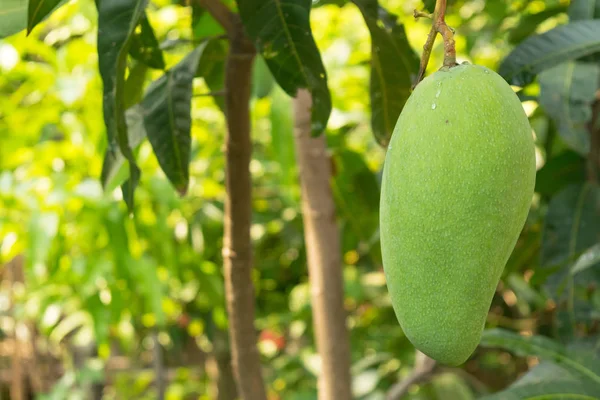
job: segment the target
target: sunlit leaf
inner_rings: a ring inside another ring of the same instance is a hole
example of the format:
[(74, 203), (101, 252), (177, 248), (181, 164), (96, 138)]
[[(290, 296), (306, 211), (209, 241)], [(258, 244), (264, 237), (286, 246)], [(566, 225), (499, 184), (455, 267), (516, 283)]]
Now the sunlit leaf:
[(306, 88), (312, 93), (312, 134), (320, 134), (326, 127), (331, 110), (331, 98), (327, 84), (327, 78), (320, 54), (312, 35), (310, 24), (310, 18), (311, 0), (237, 0), (238, 6), (246, 31), (253, 40), (258, 50), (265, 59), (276, 81), (293, 98), (299, 88)]
[(600, 266), (600, 242), (585, 251), (577, 260), (571, 269), (571, 274), (576, 274), (589, 268), (593, 266)]
[(371, 75), (370, 80), (371, 120), (374, 136), (382, 146), (387, 146), (391, 137), (398, 118), (411, 92), (411, 87), (419, 68), (419, 59), (408, 43), (404, 27), (396, 22), (396, 17), (379, 6), (377, 0), (352, 0), (360, 9), (371, 35)]
[(108, 140), (108, 147), (107, 152), (115, 153), (118, 148), (128, 161), (130, 169), (130, 175), (128, 180), (122, 188), (125, 201), (131, 210), (133, 206), (133, 194), (139, 180), (140, 172), (130, 146), (127, 131), (124, 102), (125, 73), (127, 64), (127, 56), (135, 29), (144, 12), (148, 0), (103, 0), (98, 3), (98, 50), (99, 68), (103, 83), (103, 111)]
[(509, 83), (519, 86), (524, 86), (532, 81), (537, 74), (546, 69), (550, 68), (566, 61), (571, 60), (600, 51), (600, 20), (592, 20), (588, 21), (578, 21), (555, 28), (545, 33), (528, 38), (518, 46), (504, 59), (499, 68), (499, 72)]
[(10, 36), (26, 28), (27, 26), (28, 0), (3, 0), (0, 3), (0, 39), (6, 37)]
[(556, 121), (558, 131), (562, 138), (571, 148), (584, 155), (589, 151), (589, 133), (587, 129), (587, 125), (591, 119), (592, 113), (591, 107), (596, 97), (596, 90), (600, 85), (600, 65), (589, 63), (570, 61), (544, 71), (539, 75), (540, 89), (540, 103), (548, 115)]
[(575, 354), (568, 352), (566, 348), (560, 344), (548, 338), (541, 336), (531, 336), (525, 337), (509, 331), (501, 329), (484, 330), (481, 341), (481, 346), (486, 347), (500, 348), (522, 356), (534, 356), (546, 361), (550, 361), (565, 369), (580, 379), (592, 383), (600, 388), (600, 359), (597, 354), (592, 353), (584, 354)]
[(141, 104), (143, 109), (144, 123), (148, 138), (153, 148), (159, 163), (168, 178), (181, 195), (187, 191), (189, 180), (189, 166), (191, 142), (191, 117), (190, 113), (193, 84), (193, 80), (198, 68), (199, 59), (207, 44), (202, 44), (150, 86)]
[(50, 14), (62, 4), (66, 3), (67, 0), (29, 0), (28, 8), (27, 27), (27, 33), (29, 34), (37, 24), (41, 22), (44, 18)]
[[(105, 191), (111, 192), (117, 187), (123, 184), (129, 178), (129, 172), (126, 166), (126, 160), (120, 150), (116, 148), (115, 152), (106, 152), (105, 154), (102, 168), (101, 181)], [(126, 121), (128, 128), (127, 135), (128, 133), (129, 146), (133, 149), (137, 149), (146, 137), (146, 131), (144, 127), (143, 110), (139, 104), (127, 110), (126, 115)]]
[(162, 51), (161, 50), (153, 29), (146, 15), (144, 13), (141, 18), (138, 26), (135, 30), (132, 36), (129, 52), (132, 57), (152, 68), (157, 69), (165, 69), (165, 64)]

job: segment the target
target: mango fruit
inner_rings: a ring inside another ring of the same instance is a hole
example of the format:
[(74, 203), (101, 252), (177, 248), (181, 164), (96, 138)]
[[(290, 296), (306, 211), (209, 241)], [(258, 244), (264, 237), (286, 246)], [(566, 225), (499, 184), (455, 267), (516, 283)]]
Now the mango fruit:
[(460, 365), (470, 357), (479, 343), (494, 293), (505, 265), (515, 245), (527, 217), (533, 195), (536, 171), (534, 141), (528, 119), (518, 98), (511, 88), (498, 74), (482, 66), (463, 64), (431, 74), (419, 83), (405, 105), (395, 127), (384, 162), (380, 211), (380, 234), (383, 265), (389, 292), (396, 316), (405, 334), (417, 349), (445, 365)]

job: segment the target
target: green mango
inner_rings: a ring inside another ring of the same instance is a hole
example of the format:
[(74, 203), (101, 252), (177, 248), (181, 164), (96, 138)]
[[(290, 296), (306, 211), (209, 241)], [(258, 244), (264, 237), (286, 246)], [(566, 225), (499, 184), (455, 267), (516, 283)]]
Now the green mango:
[(532, 130), (519, 100), (509, 85), (496, 73), (482, 66), (463, 64), (452, 68), (440, 70), (424, 79), (410, 96), (397, 122), (385, 159), (380, 209), (380, 229), (383, 263), (387, 284), (395, 313), (405, 334), (417, 349), (443, 364), (460, 365), (468, 359), (479, 343), (491, 302), (502, 272), (524, 225), (532, 199), (535, 181), (535, 152)]

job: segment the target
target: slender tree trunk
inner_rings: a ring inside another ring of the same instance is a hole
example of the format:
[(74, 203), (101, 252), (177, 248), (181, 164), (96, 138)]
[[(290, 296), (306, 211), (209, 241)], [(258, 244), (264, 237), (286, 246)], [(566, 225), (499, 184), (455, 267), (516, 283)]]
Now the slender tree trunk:
[(249, 168), (251, 156), (250, 122), (249, 103), (251, 92), (251, 80), (252, 68), (255, 52), (253, 45), (245, 35), (240, 20), (236, 18), (233, 32), (229, 35), (231, 40), (225, 75), (227, 132), (225, 141), (226, 163), (226, 188), (224, 238), (223, 252), (227, 306), (229, 318), (229, 330), (232, 352), (232, 362), (239, 392), (243, 400), (258, 400), (267, 399), (261, 372), (260, 358), (256, 345), (256, 332), (254, 327), (255, 307), (254, 289), (251, 277), (252, 261), (252, 251), (250, 234), (251, 214), (251, 178)]
[(331, 164), (326, 152), (326, 142), (324, 134), (316, 138), (311, 137), (311, 94), (305, 90), (299, 90), (294, 103), (295, 125), (294, 133), (300, 176), (305, 240), (306, 244), (313, 310), (313, 322), (317, 346), (321, 359), (321, 374), (319, 378), (319, 400), (340, 400), (351, 399), (350, 352), (344, 305), (344, 298), (339, 231), (336, 223), (335, 208), (330, 182), (332, 175)]

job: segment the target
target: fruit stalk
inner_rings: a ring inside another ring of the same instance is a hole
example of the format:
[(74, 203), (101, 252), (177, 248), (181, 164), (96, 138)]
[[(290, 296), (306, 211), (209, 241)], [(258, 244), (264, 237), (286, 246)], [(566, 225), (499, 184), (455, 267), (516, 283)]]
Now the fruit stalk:
[(457, 65), (456, 60), (456, 56), (454, 36), (453, 30), (445, 23), (446, 0), (437, 0), (433, 14), (429, 14), (416, 10), (414, 12), (414, 18), (429, 18), (433, 21), (432, 26), (423, 49), (423, 53), (421, 59), (419, 72), (413, 88), (422, 80), (427, 67), (433, 46), (438, 33), (442, 36), (444, 44), (444, 59), (443, 66), (449, 68)]

